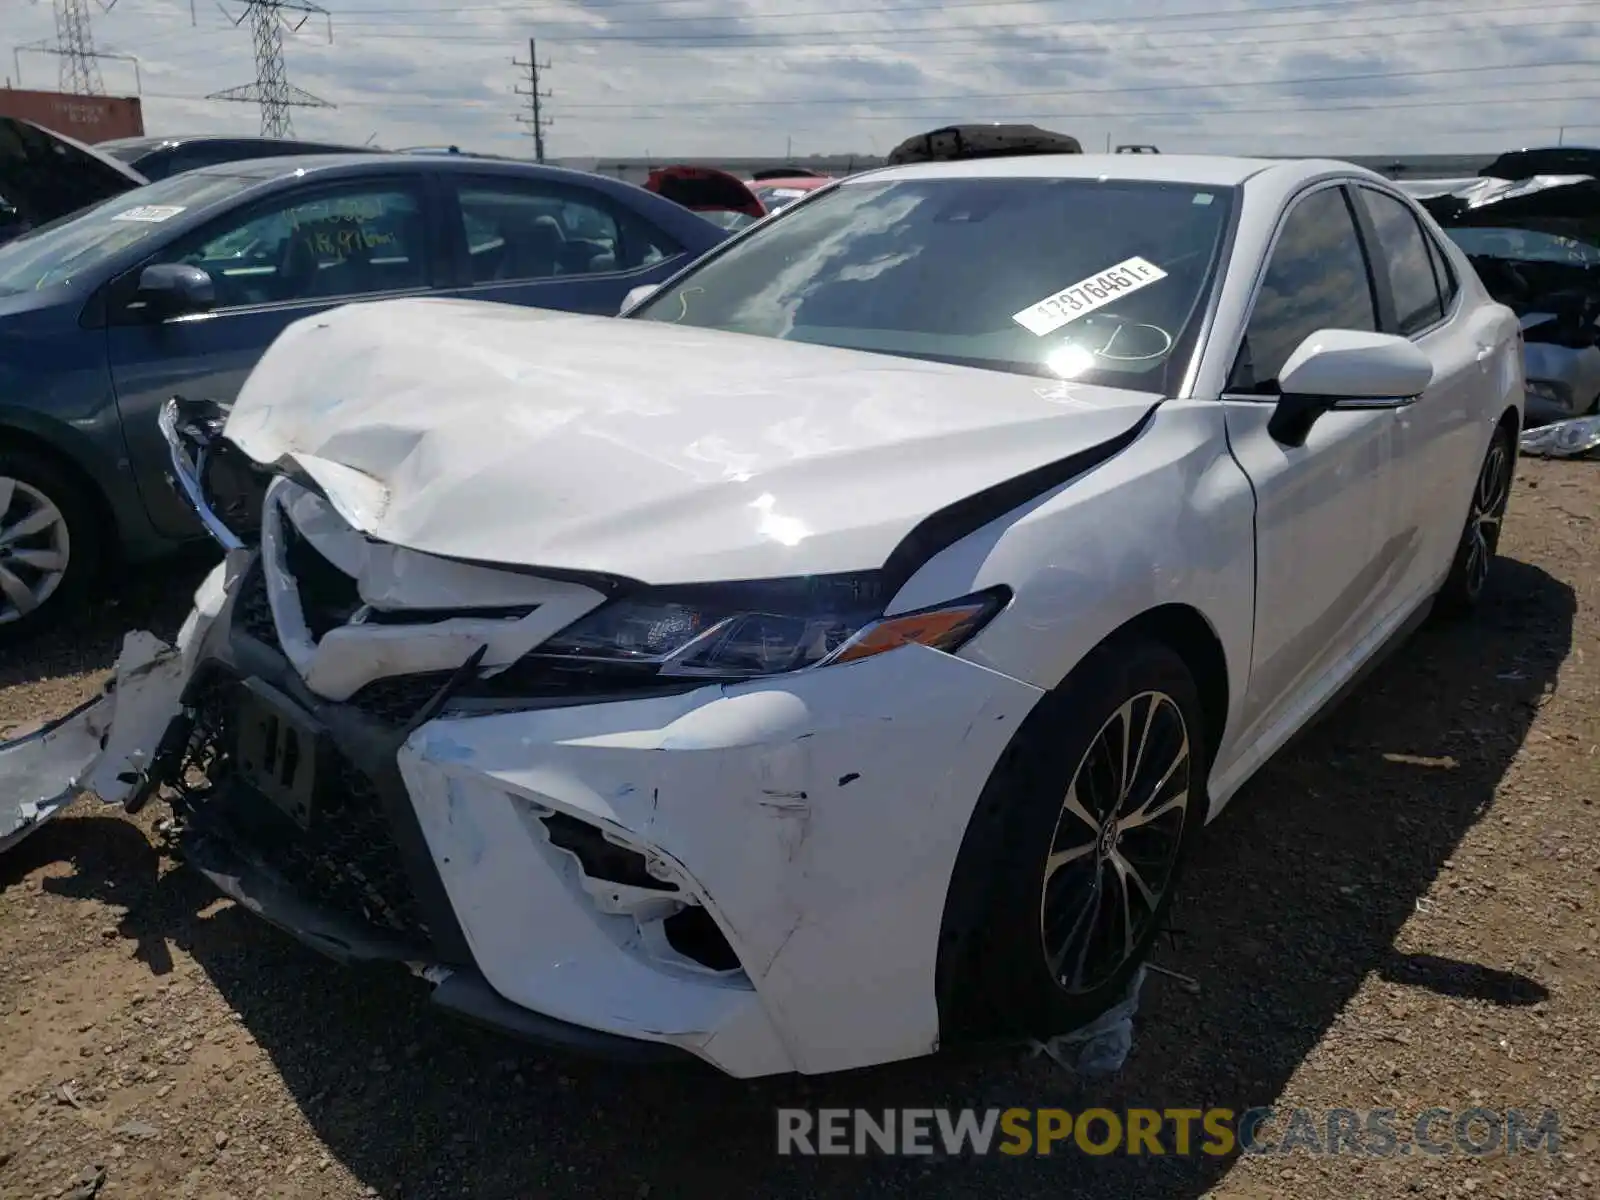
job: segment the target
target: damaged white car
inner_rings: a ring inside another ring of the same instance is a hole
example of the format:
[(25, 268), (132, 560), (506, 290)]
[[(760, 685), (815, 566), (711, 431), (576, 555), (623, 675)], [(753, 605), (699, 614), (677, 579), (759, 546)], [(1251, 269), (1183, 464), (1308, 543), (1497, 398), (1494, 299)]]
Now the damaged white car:
[(599, 1052), (695, 1055), (736, 1076), (839, 1070), (924, 1054), (958, 1040), (1045, 1037), (1080, 1026), (1119, 997), (1162, 925), (1178, 868), (1199, 831), (1267, 757), (1436, 604), (1468, 610), (1485, 588), (1510, 485), (1524, 393), (1519, 327), (1429, 218), (1378, 175), (1335, 162), (1065, 155), (897, 167), (842, 180), (729, 241), (615, 320), (435, 299), (355, 304), (292, 325), (262, 359), (225, 420), (196, 401), (167, 408), (176, 475), (227, 550), (172, 651), (132, 638), (112, 695), (44, 735), (0, 748), (0, 789), (34, 810), (89, 787), (115, 803), (170, 802), (187, 861), (260, 915), (335, 958), (407, 964), (442, 1006), (517, 1034)]

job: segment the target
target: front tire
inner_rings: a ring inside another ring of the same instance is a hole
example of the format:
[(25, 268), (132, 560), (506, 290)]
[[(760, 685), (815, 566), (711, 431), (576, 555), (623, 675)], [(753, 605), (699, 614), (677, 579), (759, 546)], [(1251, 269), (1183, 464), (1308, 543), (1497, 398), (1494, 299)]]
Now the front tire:
[(1120, 636), (1095, 649), (1029, 716), (987, 784), (962, 845), (946, 906), (937, 975), (944, 1043), (1017, 1037), (1044, 1038), (1082, 1027), (1117, 1002), (1163, 927), (1182, 863), (1205, 819), (1205, 782), (1210, 758), (1198, 688), (1184, 660), (1166, 644), (1147, 636)]
[(79, 486), (53, 462), (36, 455), (0, 448), (0, 644), (16, 644), (39, 634), (84, 599), (99, 568), (102, 540), (93, 508)]
[(1446, 618), (1460, 618), (1473, 612), (1480, 602), (1488, 583), (1508, 504), (1515, 464), (1515, 444), (1512, 433), (1502, 425), (1497, 426), (1475, 481), (1468, 516), (1452, 566), (1436, 598), (1436, 611)]

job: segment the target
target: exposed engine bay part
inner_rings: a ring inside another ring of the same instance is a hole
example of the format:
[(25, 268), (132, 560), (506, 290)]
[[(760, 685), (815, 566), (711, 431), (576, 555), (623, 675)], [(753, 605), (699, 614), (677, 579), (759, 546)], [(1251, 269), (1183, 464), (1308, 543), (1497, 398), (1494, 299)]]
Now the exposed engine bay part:
[(684, 165), (652, 169), (643, 187), (694, 212), (731, 212), (758, 219), (766, 215), (766, 210), (754, 193), (737, 177), (715, 168)]
[(1077, 138), (1029, 124), (971, 124), (949, 126), (912, 136), (893, 148), (885, 160), (889, 166), (934, 162), (1044, 154), (1083, 154), (1081, 142)]
[(1521, 434), (1519, 442), (1521, 453), (1535, 457), (1572, 459), (1581, 458), (1600, 458), (1600, 416), (1588, 416), (1556, 422), (1527, 430)]

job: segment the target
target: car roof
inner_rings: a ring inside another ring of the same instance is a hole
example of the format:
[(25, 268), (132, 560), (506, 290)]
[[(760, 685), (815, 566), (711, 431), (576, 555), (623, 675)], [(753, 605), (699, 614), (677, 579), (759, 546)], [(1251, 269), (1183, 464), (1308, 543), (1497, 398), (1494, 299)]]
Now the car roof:
[(221, 175), (269, 180), (297, 174), (374, 173), (397, 167), (409, 172), (456, 172), (531, 174), (553, 180), (592, 181), (599, 179), (615, 182), (608, 177), (573, 169), (519, 160), (445, 154), (438, 155), (397, 152), (356, 152), (342, 153), (285, 155), (213, 164), (186, 173), (194, 175)]
[(912, 164), (869, 171), (847, 178), (846, 183), (869, 180), (877, 182), (910, 179), (967, 178), (1041, 178), (1086, 179), (1109, 178), (1132, 181), (1166, 182), (1221, 187), (1237, 186), (1256, 176), (1269, 173), (1279, 176), (1313, 178), (1336, 170), (1379, 179), (1378, 175), (1351, 164), (1327, 160), (1273, 159), (1201, 155), (1055, 154), (987, 158), (938, 163)]

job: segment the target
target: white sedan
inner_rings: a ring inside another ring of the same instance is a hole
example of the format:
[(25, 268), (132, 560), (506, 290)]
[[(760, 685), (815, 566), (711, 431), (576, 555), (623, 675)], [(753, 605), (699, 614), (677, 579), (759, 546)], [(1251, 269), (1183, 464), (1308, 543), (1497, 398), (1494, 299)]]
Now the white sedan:
[[(406, 963), (443, 1007), (527, 1036), (608, 1052), (692, 1053), (735, 1076), (832, 1071), (922, 1055), (955, 1041), (1047, 1036), (1079, 1027), (1118, 998), (1157, 933), (1194, 836), (1273, 752), (1432, 608), (1463, 613), (1483, 594), (1507, 502), (1524, 393), (1518, 325), (1427, 215), (1382, 177), (1340, 162), (1064, 155), (890, 168), (846, 179), (733, 238), (615, 320), (426, 298), (354, 304), (291, 326), (247, 381), (221, 437), (169, 407), (178, 473), (229, 554), (203, 585), (175, 649), (130, 636), (112, 695), (0, 754), (0, 776), (33, 824), (79, 788), (135, 807), (159, 793), (175, 808), (189, 861), (262, 916), (336, 958)], [(259, 521), (229, 529), (189, 468), (194, 447), (247, 459), (265, 486)]]

